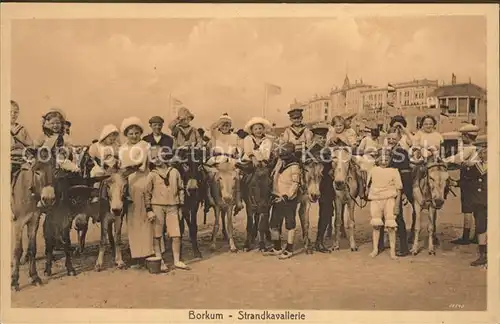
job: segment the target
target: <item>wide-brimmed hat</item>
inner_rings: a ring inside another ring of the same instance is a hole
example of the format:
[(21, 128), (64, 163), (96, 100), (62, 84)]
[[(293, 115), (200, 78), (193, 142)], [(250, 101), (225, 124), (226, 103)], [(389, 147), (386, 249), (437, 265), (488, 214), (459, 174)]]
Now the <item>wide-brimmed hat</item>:
[(49, 109), (42, 117), (45, 119), (51, 114), (59, 114), (65, 122), (66, 120), (66, 115), (61, 109), (57, 108), (53, 108)]
[(120, 133), (118, 129), (115, 125), (109, 124), (104, 126), (100, 134), (98, 141), (99, 142), (103, 141), (105, 138), (114, 133), (120, 134), (118, 133)]
[(162, 117), (158, 116), (154, 116), (149, 119), (149, 124), (158, 123), (162, 124), (164, 123), (164, 119)]
[(133, 116), (131, 117), (125, 118), (122, 122), (120, 129), (122, 134), (126, 135), (125, 132), (128, 128), (132, 126), (136, 126), (140, 128), (143, 132), (144, 131), (144, 127), (142, 122), (141, 121), (138, 117)]
[(467, 124), (463, 126), (458, 130), (458, 131), (463, 134), (473, 134), (477, 135), (480, 129), (478, 126), (471, 124)]
[(181, 119), (189, 119), (193, 120), (194, 119), (194, 115), (185, 107), (180, 107), (178, 111), (178, 117)]
[(247, 123), (244, 128), (244, 131), (250, 134), (251, 133), (251, 129), (254, 125), (258, 124), (262, 124), (265, 130), (266, 131), (270, 130), (272, 127), (271, 123), (267, 120), (265, 118), (259, 117), (252, 117)]

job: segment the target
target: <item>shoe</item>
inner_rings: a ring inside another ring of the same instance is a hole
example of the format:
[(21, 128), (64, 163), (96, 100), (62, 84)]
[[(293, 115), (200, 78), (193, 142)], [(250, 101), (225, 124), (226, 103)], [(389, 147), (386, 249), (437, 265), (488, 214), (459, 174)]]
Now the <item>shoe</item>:
[(487, 259), (485, 255), (480, 255), (478, 259), (470, 263), (471, 266), (478, 266), (487, 265)]
[(271, 248), (270, 250), (263, 252), (263, 255), (266, 256), (277, 256), (281, 254), (282, 252), (282, 250), (278, 250), (274, 248)]

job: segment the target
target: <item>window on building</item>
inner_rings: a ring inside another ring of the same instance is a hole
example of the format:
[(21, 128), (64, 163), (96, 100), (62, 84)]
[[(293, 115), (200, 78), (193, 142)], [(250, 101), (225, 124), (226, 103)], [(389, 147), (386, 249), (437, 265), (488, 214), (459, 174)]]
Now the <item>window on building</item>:
[(439, 100), (439, 105), (442, 106), (446, 106), (446, 99), (444, 98), (440, 99)]
[(455, 114), (457, 111), (457, 103), (456, 99), (454, 99), (450, 98), (448, 101), (448, 113), (450, 113)]
[(458, 103), (458, 108), (457, 106), (458, 111), (458, 115), (461, 116), (467, 116), (468, 112), (468, 105), (467, 98), (459, 98)]
[(326, 114), (324, 117), (324, 121), (328, 121), (328, 117)]
[(477, 109), (476, 106), (476, 102), (475, 98), (470, 98), (469, 105), (469, 111), (468, 109), (469, 114), (476, 114)]
[(476, 125), (476, 119), (471, 119), (471, 123), (472, 125)]
[(328, 108), (325, 108), (324, 113), (327, 114), (328, 114)]
[(417, 117), (416, 118), (416, 129), (420, 129), (420, 125), (423, 118), (424, 117), (419, 117), (421, 116)]

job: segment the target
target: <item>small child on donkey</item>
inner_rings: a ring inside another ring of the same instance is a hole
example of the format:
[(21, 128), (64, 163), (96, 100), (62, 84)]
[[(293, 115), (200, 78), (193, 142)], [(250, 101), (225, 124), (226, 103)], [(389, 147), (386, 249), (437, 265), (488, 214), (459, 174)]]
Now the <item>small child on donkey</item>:
[[(272, 249), (264, 254), (266, 255), (276, 255), (281, 259), (286, 259), (293, 256), (293, 247), (296, 224), (297, 197), (300, 181), (300, 167), (295, 154), (295, 145), (289, 142), (278, 149), (279, 157), (282, 163), (278, 164), (272, 175), (273, 179), (273, 193), (275, 197), (270, 221), (271, 239), (274, 245)], [(282, 250), (280, 229), (283, 222), (283, 217), (285, 220), (285, 226), (288, 231), (287, 244), (285, 250)]]
[(383, 225), (388, 230), (390, 245), (390, 255), (392, 259), (397, 259), (396, 250), (396, 231), (397, 227), (396, 218), (399, 213), (401, 194), (403, 187), (401, 177), (397, 169), (388, 167), (391, 160), (390, 150), (383, 149), (379, 149), (375, 165), (370, 171), (368, 175), (368, 198), (370, 202), (371, 225), (373, 226), (373, 250), (370, 256), (375, 257), (379, 254), (379, 248), (380, 229)]
[(148, 175), (144, 197), (148, 220), (152, 223), (153, 228), (154, 248), (155, 256), (161, 258), (161, 271), (167, 271), (168, 269), (163, 260), (161, 252), (161, 239), (163, 236), (163, 231), (165, 224), (167, 234), (172, 240), (172, 248), (174, 260), (174, 267), (178, 269), (189, 270), (190, 268), (180, 260), (181, 238), (179, 219), (180, 208), (184, 203), (184, 196), (185, 196), (182, 178), (178, 170), (172, 165), (176, 163), (176, 157), (172, 157), (168, 152), (153, 149), (152, 154), (152, 158), (155, 168)]

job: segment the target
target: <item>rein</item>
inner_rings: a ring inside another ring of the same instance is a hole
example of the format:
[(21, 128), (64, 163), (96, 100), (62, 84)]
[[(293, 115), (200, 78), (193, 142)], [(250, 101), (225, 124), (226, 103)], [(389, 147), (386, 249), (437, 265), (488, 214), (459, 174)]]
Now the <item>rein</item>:
[[(334, 184), (334, 190), (339, 191), (347, 191), (347, 193), (352, 201), (360, 208), (362, 209), (367, 206), (368, 202), (369, 201), (365, 201), (365, 203), (358, 203), (356, 197), (353, 197), (350, 191), (351, 191), (351, 189), (349, 185), (349, 180), (354, 179), (348, 174), (353, 171), (351, 171), (351, 164), (353, 163), (350, 159), (348, 164), (347, 171), (347, 176), (344, 186), (345, 184), (345, 188), (343, 189), (338, 189)], [(334, 173), (335, 175), (335, 171), (334, 169)]]
[[(440, 167), (446, 167), (447, 166), (441, 163), (436, 163), (428, 166), (425, 166), (425, 176), (418, 180), (418, 187), (420, 191), (424, 197), (425, 197), (430, 197), (426, 199), (424, 198), (423, 203), (430, 203), (433, 208), (436, 208), (434, 204), (433, 203), (432, 195), (429, 183), (429, 170), (433, 168)], [(424, 186), (424, 188), (421, 187)]]

